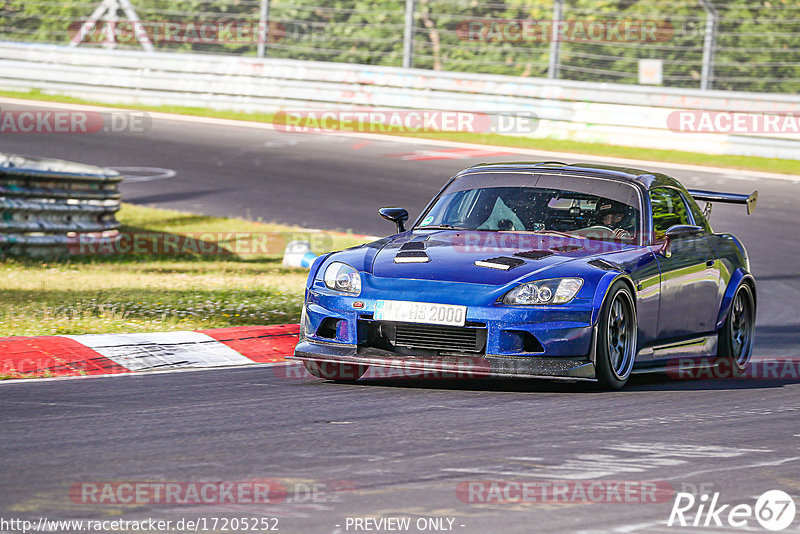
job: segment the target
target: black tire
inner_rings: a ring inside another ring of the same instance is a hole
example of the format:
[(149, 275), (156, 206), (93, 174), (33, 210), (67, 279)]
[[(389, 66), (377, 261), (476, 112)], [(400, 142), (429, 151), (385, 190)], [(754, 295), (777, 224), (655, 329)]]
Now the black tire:
[(596, 347), (596, 376), (600, 384), (605, 388), (617, 390), (622, 388), (626, 383), (634, 366), (637, 347), (637, 336), (638, 328), (634, 298), (630, 289), (623, 281), (616, 281), (609, 290), (598, 320)]
[(369, 366), (353, 364), (345, 364), (329, 362), (319, 362), (312, 360), (304, 360), (303, 362), (306, 369), (309, 373), (318, 378), (336, 381), (337, 382), (355, 382), (365, 374)]
[(746, 369), (752, 355), (755, 333), (755, 322), (756, 310), (755, 301), (751, 287), (746, 283), (741, 283), (735, 293), (723, 327), (720, 331), (717, 350), (718, 364), (733, 375), (737, 373), (742, 374)]

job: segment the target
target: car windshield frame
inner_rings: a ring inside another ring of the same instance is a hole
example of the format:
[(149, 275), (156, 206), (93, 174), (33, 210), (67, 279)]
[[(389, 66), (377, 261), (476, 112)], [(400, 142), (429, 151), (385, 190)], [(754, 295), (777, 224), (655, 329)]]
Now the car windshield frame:
[[(610, 198), (625, 203), (638, 213), (635, 229), (635, 233), (630, 241), (614, 239), (606, 239), (593, 235), (573, 235), (578, 239), (595, 239), (603, 241), (615, 241), (640, 246), (647, 245), (646, 219), (649, 215), (641, 187), (636, 182), (579, 173), (544, 173), (540, 171), (506, 171), (488, 170), (484, 172), (473, 172), (457, 176), (446, 184), (442, 189), (431, 201), (414, 223), (412, 230), (443, 229), (495, 232), (499, 231), (517, 233), (548, 233), (559, 232), (554, 229), (532, 230), (507, 230), (462, 228), (434, 223), (429, 226), (422, 224), (445, 196), (462, 191), (508, 187), (515, 187), (546, 190), (556, 189), (568, 193), (575, 193)], [(603, 183), (602, 187), (592, 187), (591, 182)], [(627, 191), (624, 196), (619, 191)]]

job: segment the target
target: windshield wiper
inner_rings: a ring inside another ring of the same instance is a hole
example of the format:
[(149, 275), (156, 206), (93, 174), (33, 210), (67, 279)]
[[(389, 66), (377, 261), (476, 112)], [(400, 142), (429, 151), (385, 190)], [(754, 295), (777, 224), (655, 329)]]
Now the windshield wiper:
[(413, 229), (425, 230), (426, 229), (437, 229), (442, 230), (440, 229), (448, 230), (452, 229), (457, 230), (463, 230), (463, 228), (452, 226), (454, 225), (442, 224), (438, 224), (440, 225), (418, 226)]
[(490, 232), (506, 232), (513, 233), (536, 234), (547, 234), (576, 239), (586, 239), (585, 236), (581, 236), (576, 234), (569, 234), (569, 233), (552, 230), (533, 231), (531, 230), (509, 230), (487, 229), (479, 229), (475, 231)]
[(532, 233), (543, 234), (547, 234), (556, 235), (569, 238), (580, 239), (586, 239), (585, 236), (582, 236), (559, 231), (551, 230), (544, 230), (542, 231), (535, 231)]

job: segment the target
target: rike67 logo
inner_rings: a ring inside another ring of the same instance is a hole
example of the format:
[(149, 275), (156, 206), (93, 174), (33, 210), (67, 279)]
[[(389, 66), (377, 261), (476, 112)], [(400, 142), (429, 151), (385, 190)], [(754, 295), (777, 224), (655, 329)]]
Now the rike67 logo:
[(745, 503), (733, 504), (720, 502), (720, 493), (716, 492), (711, 495), (703, 494), (696, 496), (690, 493), (680, 492), (676, 494), (672, 509), (667, 523), (669, 527), (685, 527), (738, 528), (752, 530), (754, 526), (753, 520), (766, 530), (779, 531), (786, 529), (794, 522), (796, 509), (793, 497), (781, 490), (768, 490), (758, 497), (754, 505)]

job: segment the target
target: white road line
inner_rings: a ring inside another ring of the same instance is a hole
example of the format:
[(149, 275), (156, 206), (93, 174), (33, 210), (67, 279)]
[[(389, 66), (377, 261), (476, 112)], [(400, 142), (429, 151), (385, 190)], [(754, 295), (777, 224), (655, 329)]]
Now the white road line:
[[(124, 167), (114, 166), (109, 168), (118, 172), (124, 176), (124, 183), (140, 182), (144, 182), (167, 179), (175, 177), (177, 173), (175, 170), (163, 168), (151, 167)], [(134, 173), (132, 175), (127, 173)]]
[[(585, 453), (573, 455), (555, 464), (541, 465), (529, 470), (509, 470), (503, 464), (491, 466), (468, 468), (444, 468), (443, 471), (489, 474), (493, 475), (516, 476), (570, 480), (586, 480), (619, 475), (625, 473), (639, 473), (654, 469), (684, 466), (693, 458), (731, 458), (754, 453), (769, 453), (774, 451), (767, 449), (751, 449), (683, 444), (657, 443), (623, 443), (601, 447), (620, 452), (634, 453), (633, 457), (623, 457), (618, 455), (603, 453)], [(520, 457), (510, 457), (503, 460), (507, 462), (529, 462), (542, 463), (542, 458)], [(671, 479), (691, 476), (682, 474)]]
[(717, 473), (723, 471), (731, 471), (749, 469), (761, 467), (772, 467), (797, 461), (800, 461), (800, 456), (796, 456), (773, 461), (760, 462), (752, 464), (739, 465), (728, 467), (719, 467), (685, 473), (684, 473), (670, 477), (662, 478), (662, 480), (673, 480), (681, 478), (687, 478), (709, 473)]

